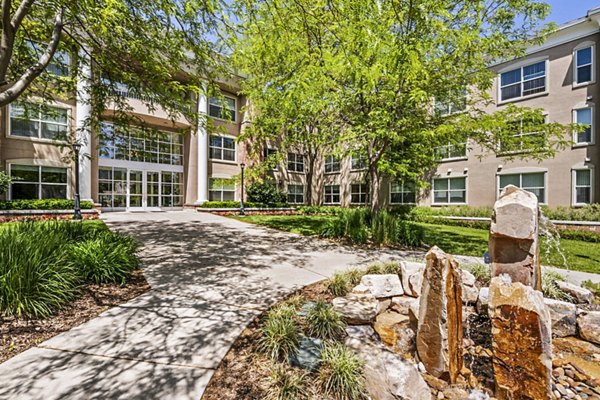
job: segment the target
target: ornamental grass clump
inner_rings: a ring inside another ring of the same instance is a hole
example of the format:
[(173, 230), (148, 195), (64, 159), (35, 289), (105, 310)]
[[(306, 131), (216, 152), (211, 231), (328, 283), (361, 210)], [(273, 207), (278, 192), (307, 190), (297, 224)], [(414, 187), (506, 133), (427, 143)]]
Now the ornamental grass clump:
[(299, 328), (295, 318), (296, 312), (295, 308), (285, 305), (281, 305), (269, 311), (262, 327), (262, 335), (259, 341), (259, 349), (268, 355), (274, 360), (287, 359), (289, 355), (295, 353), (298, 347), (299, 337)]
[(19, 317), (30, 317), (43, 318), (48, 316), (55, 310), (60, 308), (73, 298), (77, 292), (77, 286), (81, 278), (74, 263), (69, 256), (68, 248), (64, 245), (68, 239), (66, 233), (69, 229), (53, 231), (54, 224), (37, 223), (27, 222), (0, 228), (0, 312), (6, 315), (13, 315)]
[(97, 284), (112, 283), (124, 284), (127, 278), (138, 266), (138, 260), (136, 256), (137, 244), (131, 237), (109, 231), (96, 232), (96, 233), (85, 241), (73, 245), (71, 249), (71, 257), (86, 282), (92, 282)]
[(553, 299), (558, 300), (573, 302), (573, 298), (568, 294), (563, 291), (557, 286), (556, 281), (566, 281), (565, 277), (561, 274), (557, 272), (547, 270), (542, 272), (542, 292), (545, 297)]
[(484, 264), (466, 264), (462, 268), (470, 272), (482, 286), (489, 286), (491, 278), (491, 271), (489, 266)]
[(364, 365), (360, 358), (349, 349), (343, 345), (338, 343), (334, 343), (326, 345), (321, 355), (321, 366), (319, 372), (319, 378), (323, 392), (332, 397), (339, 400), (354, 400), (366, 398), (365, 382), (364, 375)]
[(307, 332), (310, 336), (322, 339), (329, 339), (333, 340), (339, 338), (343, 335), (346, 324), (343, 317), (328, 303), (321, 301), (317, 301), (309, 310), (306, 316)]
[(327, 287), (331, 294), (337, 297), (347, 296), (345, 295), (351, 290), (351, 285), (348, 274), (341, 272), (336, 272), (332, 277), (328, 279), (327, 283)]
[(304, 375), (299, 375), (287, 370), (286, 368), (279, 365), (277, 365), (272, 368), (269, 378), (268, 383), (269, 388), (267, 392), (267, 400), (296, 400), (303, 397), (305, 392), (303, 382)]
[(398, 222), (398, 217), (384, 210), (372, 215), (372, 241), (377, 244), (388, 245), (395, 244), (397, 240)]

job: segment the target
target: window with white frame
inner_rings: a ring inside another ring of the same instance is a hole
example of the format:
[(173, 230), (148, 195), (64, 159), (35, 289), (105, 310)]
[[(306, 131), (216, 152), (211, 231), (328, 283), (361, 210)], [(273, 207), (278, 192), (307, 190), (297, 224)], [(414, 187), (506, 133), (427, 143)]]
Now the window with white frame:
[(390, 204), (412, 204), (416, 203), (416, 189), (414, 184), (402, 182), (390, 182)]
[(449, 160), (454, 159), (463, 158), (467, 157), (467, 143), (455, 144), (451, 143), (441, 146), (436, 149), (436, 156), (438, 160)]
[(540, 147), (544, 145), (545, 139), (543, 132), (540, 131), (542, 125), (546, 123), (547, 115), (542, 115), (538, 117), (524, 118), (508, 123), (508, 130), (516, 133), (512, 134), (513, 139), (503, 141), (501, 140), (499, 144), (499, 153), (515, 153), (526, 152), (536, 146)]
[(236, 102), (235, 98), (225, 96), (223, 97), (209, 97), (209, 116), (216, 118), (223, 119), (229, 121), (236, 121)]
[[(70, 56), (68, 52), (57, 48), (51, 60), (46, 69), (46, 71), (54, 75), (64, 77), (69, 75), (70, 69)], [(32, 41), (27, 41), (27, 45), (32, 52), (33, 52), (32, 56), (37, 60), (44, 53), (46, 49), (46, 44), (44, 44)]]
[(68, 183), (67, 168), (43, 166), (28, 165), (10, 164), (10, 175), (13, 180), (10, 189), (10, 197), (12, 200), (25, 199), (63, 199), (67, 198), (67, 187)]
[(287, 168), (289, 172), (293, 172), (302, 173), (304, 172), (304, 157), (302, 154), (292, 153), (288, 153), (288, 157)]
[(581, 84), (585, 83), (592, 82), (594, 78), (593, 75), (593, 46), (589, 46), (575, 51), (575, 80), (576, 84)]
[(500, 101), (505, 101), (544, 92), (546, 91), (546, 60), (520, 67), (500, 74)]
[(341, 168), (340, 163), (340, 159), (332, 155), (330, 155), (325, 157), (325, 174), (341, 172), (340, 171)]
[(127, 169), (123, 168), (100, 166), (98, 174), (98, 196), (101, 206), (107, 208), (125, 208), (127, 205)]
[(161, 183), (160, 190), (160, 207), (179, 207), (183, 205), (183, 174), (179, 172), (161, 171), (160, 176)]
[(278, 168), (278, 162), (277, 158), (278, 150), (276, 149), (265, 147), (263, 156), (265, 162), (272, 166), (272, 170), (276, 171)]
[(211, 135), (210, 140), (210, 147), (209, 151), (211, 159), (216, 160), (230, 161), (234, 162), (236, 158), (235, 142), (233, 138), (228, 137)]
[(507, 185), (513, 185), (535, 194), (540, 203), (545, 203), (545, 196), (546, 192), (545, 187), (545, 172), (540, 172), (538, 173), (524, 173), (500, 175), (498, 182), (498, 196)]
[(590, 204), (592, 201), (592, 169), (578, 169), (573, 171), (573, 201), (575, 205), (579, 205)]
[(58, 140), (66, 140), (68, 135), (69, 125), (68, 120), (68, 109), (64, 108), (30, 103), (21, 102), (10, 105), (10, 135), (14, 136)]
[(209, 201), (235, 201), (235, 184), (233, 180), (229, 179), (210, 178), (209, 183)]
[(436, 178), (433, 182), (433, 204), (462, 204), (466, 203), (466, 197), (467, 193), (466, 184), (466, 177), (455, 177), (451, 178)]
[(355, 183), (350, 185), (351, 201), (352, 204), (366, 204), (368, 200), (368, 188), (366, 184), (362, 183)]
[(359, 170), (366, 169), (367, 165), (367, 161), (366, 156), (362, 154), (355, 153), (351, 155), (351, 170)]
[(463, 89), (455, 93), (452, 92), (448, 92), (448, 95), (443, 98), (436, 98), (434, 104), (435, 111), (438, 115), (443, 116), (449, 115), (460, 112), (466, 110), (467, 104), (467, 91)]
[(288, 184), (287, 187), (287, 197), (288, 203), (295, 204), (303, 204), (304, 202), (304, 185), (298, 185)]
[(587, 144), (593, 142), (593, 107), (586, 107), (584, 108), (576, 109), (573, 111), (574, 115), (574, 122), (578, 124), (585, 125), (585, 129), (576, 133), (574, 138), (576, 144)]
[(341, 199), (340, 194), (340, 185), (325, 185), (324, 188), (324, 204), (339, 204)]

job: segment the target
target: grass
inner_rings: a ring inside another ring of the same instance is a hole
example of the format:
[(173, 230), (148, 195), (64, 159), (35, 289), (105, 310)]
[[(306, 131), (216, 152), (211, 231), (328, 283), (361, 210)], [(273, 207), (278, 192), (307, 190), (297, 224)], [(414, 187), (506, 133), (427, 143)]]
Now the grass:
[[(488, 249), (488, 231), (474, 228), (418, 223), (424, 230), (424, 236), (423, 241), (428, 245), (436, 245), (445, 251), (452, 254), (474, 256), (482, 256)], [(542, 243), (542, 264), (574, 270), (595, 273), (600, 273), (600, 246), (577, 240), (563, 239), (561, 243), (562, 250), (567, 260), (567, 266), (563, 265), (562, 257), (556, 250), (552, 249), (547, 253)], [(334, 217), (325, 215), (262, 216), (232, 217), (242, 221), (262, 225), (276, 229), (310, 236), (319, 234)]]
[(344, 319), (330, 304), (322, 301), (317, 301), (309, 310), (306, 316), (307, 332), (310, 336), (322, 339), (336, 339), (342, 336), (343, 333), (346, 326)]
[(323, 391), (327, 394), (335, 399), (344, 400), (354, 400), (366, 398), (365, 393), (363, 371), (363, 362), (349, 349), (342, 345), (337, 343), (333, 343), (326, 346), (321, 355), (321, 368), (319, 372), (320, 379)]
[(283, 304), (269, 311), (262, 327), (262, 336), (259, 343), (259, 346), (263, 352), (267, 354), (274, 360), (283, 359), (287, 359), (290, 354), (296, 352), (298, 346), (300, 330), (294, 317), (296, 313), (296, 308), (289, 305)]

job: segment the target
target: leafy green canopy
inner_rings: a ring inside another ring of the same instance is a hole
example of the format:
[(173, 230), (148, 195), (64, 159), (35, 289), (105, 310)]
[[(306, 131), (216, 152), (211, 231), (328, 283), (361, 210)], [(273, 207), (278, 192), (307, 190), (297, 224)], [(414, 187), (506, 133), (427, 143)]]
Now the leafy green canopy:
[[(337, 0), (239, 0), (241, 33), (234, 38), (234, 64), (249, 77), (241, 84), (253, 105), (253, 123), (246, 133), (247, 137), (279, 141), (290, 146), (300, 146), (307, 142), (330, 148), (342, 154), (359, 151), (366, 155), (373, 204), (377, 204), (378, 186), (382, 173), (403, 179), (422, 180), (425, 172), (433, 169), (439, 159), (436, 148), (443, 145), (461, 145), (469, 138), (488, 152), (502, 151), (508, 157), (547, 158), (566, 143), (562, 135), (571, 128), (553, 123), (543, 124), (541, 111), (510, 106), (492, 114), (490, 91), (495, 74), (488, 67), (495, 63), (523, 56), (527, 45), (540, 42), (551, 27), (541, 28), (538, 23), (549, 13), (549, 6), (540, 1), (518, 0), (415, 0), (411, 1)], [(460, 103), (468, 104), (468, 112), (440, 113), (436, 109), (461, 110)], [(515, 133), (537, 133), (527, 137)]]
[(196, 121), (196, 108), (193, 104), (193, 94), (202, 92), (204, 80), (210, 81), (224, 73), (224, 61), (221, 54), (219, 25), (226, 20), (221, 0), (2, 0), (2, 25), (0, 55), (0, 107), (15, 101), (35, 98), (49, 101), (53, 99), (72, 100), (77, 90), (77, 79), (85, 69), (92, 67), (94, 76), (84, 94), (91, 95), (91, 117), (86, 124), (96, 128), (106, 110), (113, 110), (111, 118), (124, 125), (143, 122), (135, 119), (125, 95), (138, 99), (152, 111), (161, 106), (173, 120), (183, 117), (192, 122)]

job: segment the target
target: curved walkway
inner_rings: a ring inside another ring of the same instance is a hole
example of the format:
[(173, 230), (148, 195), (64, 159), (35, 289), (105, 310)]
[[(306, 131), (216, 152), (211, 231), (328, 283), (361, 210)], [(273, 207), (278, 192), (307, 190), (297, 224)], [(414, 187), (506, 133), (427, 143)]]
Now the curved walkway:
[(280, 232), (209, 214), (182, 211), (155, 213), (107, 213), (103, 217), (111, 227), (132, 234), (142, 241), (141, 257), (146, 277), (152, 288), (149, 292), (129, 302), (108, 310), (95, 319), (38, 345), (0, 365), (0, 399), (199, 399), (215, 370), (239, 334), (253, 318), (296, 288), (321, 280), (349, 266), (374, 261), (419, 256), (396, 251), (378, 252), (350, 249), (318, 240)]

